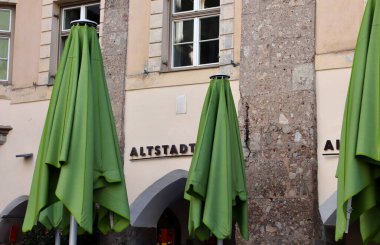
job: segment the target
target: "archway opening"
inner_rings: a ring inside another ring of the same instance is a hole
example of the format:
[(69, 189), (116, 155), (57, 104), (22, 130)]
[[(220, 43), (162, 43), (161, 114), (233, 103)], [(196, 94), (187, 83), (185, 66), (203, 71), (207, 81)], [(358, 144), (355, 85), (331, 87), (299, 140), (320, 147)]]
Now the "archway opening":
[[(136, 240), (140, 239), (138, 233), (147, 234), (147, 230), (152, 229), (156, 229), (156, 237), (151, 238), (148, 243), (145, 239), (145, 244), (174, 245), (217, 245), (216, 237), (212, 237), (208, 240), (202, 242), (195, 238), (189, 236), (188, 229), (188, 223), (189, 205), (188, 201), (184, 199), (184, 193), (187, 176), (187, 171), (183, 170), (175, 170), (166, 175), (154, 183), (143, 192), (131, 205), (131, 223), (134, 228), (137, 228), (135, 232), (136, 236)], [(224, 241), (224, 244), (232, 245), (235, 244), (235, 238), (233, 233), (232, 238)]]
[(28, 200), (27, 196), (21, 196), (12, 201), (0, 214), (0, 244), (13, 244), (17, 243), (21, 241), (23, 236), (21, 229), (25, 214), (27, 205), (27, 200)]

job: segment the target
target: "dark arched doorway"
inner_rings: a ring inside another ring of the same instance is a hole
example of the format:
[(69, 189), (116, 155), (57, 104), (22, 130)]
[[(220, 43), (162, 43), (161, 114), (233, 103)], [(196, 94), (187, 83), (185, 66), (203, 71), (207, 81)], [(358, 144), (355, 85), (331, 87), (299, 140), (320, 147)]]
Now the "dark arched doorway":
[(28, 197), (26, 196), (20, 196), (9, 203), (5, 209), (1, 212), (0, 217), (0, 244), (7, 244), (16, 243), (20, 242), (22, 238), (22, 234), (21, 229), (26, 209)]

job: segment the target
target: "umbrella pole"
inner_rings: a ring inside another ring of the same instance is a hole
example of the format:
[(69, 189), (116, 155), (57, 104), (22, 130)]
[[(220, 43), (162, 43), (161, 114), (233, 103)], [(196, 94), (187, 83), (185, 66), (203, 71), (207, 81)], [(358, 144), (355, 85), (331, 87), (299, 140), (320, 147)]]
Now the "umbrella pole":
[(219, 240), (218, 238), (217, 243), (217, 245), (223, 245), (223, 240)]
[(55, 232), (55, 245), (60, 245), (61, 243), (60, 232), (58, 228)]
[(70, 224), (69, 241), (69, 245), (76, 245), (77, 243), (77, 223), (74, 218), (73, 215), (71, 215), (70, 220)]

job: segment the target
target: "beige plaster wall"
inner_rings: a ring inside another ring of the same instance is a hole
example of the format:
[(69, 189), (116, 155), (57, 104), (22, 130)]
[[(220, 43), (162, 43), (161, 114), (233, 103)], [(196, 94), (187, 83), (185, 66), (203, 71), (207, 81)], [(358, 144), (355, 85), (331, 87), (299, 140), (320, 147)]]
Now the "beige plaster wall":
[[(0, 116), (0, 125), (10, 125), (14, 128), (8, 134), (6, 143), (4, 145), (0, 145), (0, 173), (2, 173), (1, 177), (0, 194), (0, 211), (4, 209), (12, 200), (22, 195), (29, 195), (29, 191), (39, 144), (46, 113), (47, 113), (48, 101), (30, 103), (14, 104), (10, 104), (9, 101), (0, 100), (0, 112), (6, 112), (6, 117)], [(25, 153), (33, 153), (34, 157), (30, 159), (18, 158), (14, 157), (18, 154), (23, 154)]]
[[(335, 176), (339, 158), (339, 155), (322, 155), (326, 153), (340, 153), (336, 148), (335, 142), (340, 138), (345, 103), (354, 55), (354, 51), (363, 13), (364, 14), (365, 0), (317, 0), (316, 21), (316, 54), (315, 58), (317, 109), (317, 125), (318, 145), (317, 149), (318, 157), (318, 193), (320, 213), (323, 222), (327, 222), (328, 218), (332, 215), (336, 208), (336, 200), (337, 180)], [(331, 140), (335, 149), (334, 151), (325, 151), (324, 148), (327, 140)]]
[(12, 84), (15, 88), (32, 86), (33, 84), (37, 82), (38, 76), (40, 45), (41, 12), (41, 0), (18, 0), (16, 5), (15, 28), (13, 48), (12, 77)]
[[(149, 186), (168, 173), (177, 169), (181, 169), (188, 170), (192, 158), (187, 156), (183, 157), (131, 161), (130, 154), (132, 147), (163, 145), (182, 144), (195, 143), (201, 111), (208, 84), (196, 84), (198, 85), (176, 86), (172, 87), (148, 89), (129, 91), (126, 92), (126, 106), (125, 131), (126, 143), (124, 159), (125, 163), (125, 174), (130, 204)], [(180, 95), (185, 95), (187, 99), (187, 114), (176, 114), (176, 97)], [(238, 82), (232, 82), (231, 85), (236, 105), (238, 105), (240, 96)]]
[(364, 10), (364, 0), (317, 0), (317, 4), (316, 37), (316, 53), (320, 54), (350, 50), (354, 49), (362, 15)]
[(150, 0), (131, 0), (129, 2), (130, 6), (128, 26), (128, 33), (129, 31), (128, 40), (127, 65), (127, 73), (130, 76), (139, 75), (143, 72), (145, 67), (145, 63), (148, 59), (149, 43), (149, 34), (150, 12)]
[[(348, 69), (340, 69), (316, 72), (317, 111), (318, 131), (318, 170), (319, 198), (319, 203), (322, 204), (336, 191), (337, 183), (335, 176), (336, 169), (338, 162), (338, 156), (323, 156), (326, 140), (331, 140), (335, 144), (335, 140), (340, 138), (341, 128), (347, 91), (350, 78), (351, 69), (347, 68)], [(329, 151), (325, 153), (337, 153), (340, 151)]]

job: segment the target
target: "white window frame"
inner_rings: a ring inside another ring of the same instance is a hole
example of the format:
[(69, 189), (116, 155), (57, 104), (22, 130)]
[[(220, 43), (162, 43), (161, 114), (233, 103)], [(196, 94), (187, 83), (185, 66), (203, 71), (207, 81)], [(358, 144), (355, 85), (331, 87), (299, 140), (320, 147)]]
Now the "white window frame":
[(10, 12), (9, 29), (7, 30), (0, 30), (0, 39), (6, 39), (8, 40), (8, 44), (7, 57), (5, 58), (0, 58), (0, 60), (6, 60), (7, 62), (7, 66), (6, 77), (5, 81), (4, 79), (0, 79), (1, 84), (2, 83), (6, 83), (10, 81), (10, 73), (11, 51), (11, 44), (13, 25), (13, 9), (9, 8), (0, 7), (0, 10), (5, 10)]
[[(61, 37), (62, 35), (62, 34), (70, 31), (70, 29), (64, 29), (65, 19), (65, 10), (80, 8), (80, 19), (88, 17), (86, 15), (86, 7), (97, 5), (99, 5), (99, 10), (100, 8), (100, 1), (95, 3), (82, 4), (74, 5), (76, 6), (65, 7), (61, 9), (61, 14), (62, 18), (61, 25)], [(97, 24), (99, 24), (98, 22)]]
[[(191, 68), (199, 68), (213, 66), (218, 65), (219, 61), (214, 63), (200, 64), (200, 43), (205, 41), (220, 40), (220, 5), (216, 7), (208, 8), (204, 9), (200, 9), (200, 0), (194, 0), (193, 10), (187, 11), (178, 12), (174, 12), (175, 8), (175, 0), (172, 0), (170, 14), (171, 18), (170, 25), (171, 29), (170, 36), (170, 68), (173, 70)], [(193, 64), (188, 66), (174, 66), (174, 49), (175, 45), (179, 45), (174, 43), (175, 31), (175, 22), (184, 21), (187, 20), (193, 20), (193, 41), (189, 42), (181, 43), (182, 44), (189, 43), (193, 43)], [(201, 41), (200, 38), (200, 19), (209, 18), (211, 17), (219, 17), (219, 34), (218, 38)], [(220, 46), (219, 48), (219, 54), (220, 52)]]
[[(100, 10), (100, 0), (99, 1), (99, 2), (83, 3), (84, 4), (71, 5), (66, 7), (62, 7), (60, 12), (61, 14), (61, 19), (59, 27), (58, 47), (58, 61), (60, 58), (60, 56), (63, 50), (63, 40), (68, 37), (70, 30), (71, 29), (64, 29), (65, 19), (65, 10), (80, 8), (80, 18), (85, 18), (86, 16), (86, 7), (90, 6), (99, 5), (99, 10)], [(99, 24), (97, 27), (97, 31), (99, 34)]]

